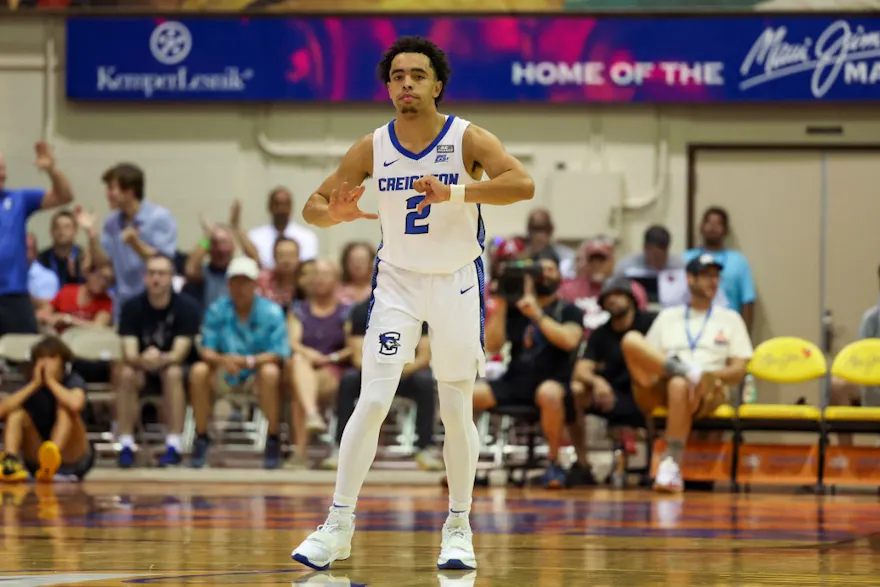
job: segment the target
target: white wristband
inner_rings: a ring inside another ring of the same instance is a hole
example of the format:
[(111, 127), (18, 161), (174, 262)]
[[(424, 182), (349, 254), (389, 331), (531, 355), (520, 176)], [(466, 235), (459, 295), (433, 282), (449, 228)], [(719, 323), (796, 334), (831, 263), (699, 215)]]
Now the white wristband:
[(451, 191), (450, 196), (450, 202), (461, 203), (465, 203), (465, 185), (451, 185), (450, 188)]

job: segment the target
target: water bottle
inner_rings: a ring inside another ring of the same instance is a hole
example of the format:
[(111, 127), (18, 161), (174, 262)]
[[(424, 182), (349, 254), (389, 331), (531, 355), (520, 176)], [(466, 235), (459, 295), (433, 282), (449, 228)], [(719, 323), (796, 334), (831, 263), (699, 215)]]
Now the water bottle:
[(743, 395), (743, 403), (748, 404), (756, 403), (757, 399), (757, 391), (754, 377), (751, 374), (747, 374), (744, 380)]
[(616, 489), (623, 489), (626, 484), (626, 458), (625, 451), (621, 448), (614, 449), (613, 458), (613, 469), (611, 478), (612, 486)]

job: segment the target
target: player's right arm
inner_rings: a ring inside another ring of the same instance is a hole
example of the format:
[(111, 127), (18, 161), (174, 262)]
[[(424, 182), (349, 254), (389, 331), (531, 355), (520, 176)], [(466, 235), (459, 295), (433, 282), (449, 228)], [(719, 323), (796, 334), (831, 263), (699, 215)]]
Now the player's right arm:
[(363, 181), (372, 174), (373, 152), (372, 133), (358, 140), (343, 157), (336, 171), (325, 179), (321, 185), (308, 199), (303, 210), (303, 217), (307, 223), (323, 228), (359, 218), (379, 218), (374, 214), (365, 214), (358, 208), (358, 202), (364, 191)]

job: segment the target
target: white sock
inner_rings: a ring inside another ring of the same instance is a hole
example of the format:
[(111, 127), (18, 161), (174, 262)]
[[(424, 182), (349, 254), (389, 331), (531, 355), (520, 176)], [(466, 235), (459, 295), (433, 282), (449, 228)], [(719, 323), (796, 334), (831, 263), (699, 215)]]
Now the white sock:
[(133, 449), (134, 447), (134, 442), (133, 435), (126, 434), (124, 435), (120, 435), (118, 441), (122, 448), (126, 448)]
[(443, 452), (448, 481), (450, 505), (450, 516), (467, 518), (470, 510), (480, 446), (479, 435), (473, 419), (473, 401), (474, 381), (438, 382), (438, 387), (440, 414), (444, 427), (444, 441)]
[(166, 446), (172, 448), (179, 453), (181, 450), (181, 438), (179, 434), (170, 434), (166, 436)]
[(342, 525), (350, 525), (356, 507), (357, 499), (344, 496), (338, 494), (334, 494), (333, 499), (333, 503), (330, 508), (330, 513), (336, 513), (338, 520), (344, 524)]
[(389, 411), (398, 386), (403, 366), (402, 364), (377, 363), (375, 359), (365, 352), (362, 373), (362, 384), (361, 393), (352, 415), (344, 429), (339, 449), (335, 496), (344, 496), (355, 501), (376, 455), (381, 426)]

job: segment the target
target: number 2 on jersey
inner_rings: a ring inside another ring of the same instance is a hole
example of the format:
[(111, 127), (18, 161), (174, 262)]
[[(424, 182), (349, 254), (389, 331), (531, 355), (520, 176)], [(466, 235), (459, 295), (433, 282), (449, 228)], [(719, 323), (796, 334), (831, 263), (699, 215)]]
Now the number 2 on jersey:
[(429, 232), (429, 224), (416, 224), (416, 221), (426, 219), (430, 213), (431, 205), (426, 206), (420, 214), (416, 209), (420, 201), (424, 199), (424, 195), (419, 195), (406, 199), (407, 209), (413, 211), (406, 215), (405, 234), (425, 234)]

